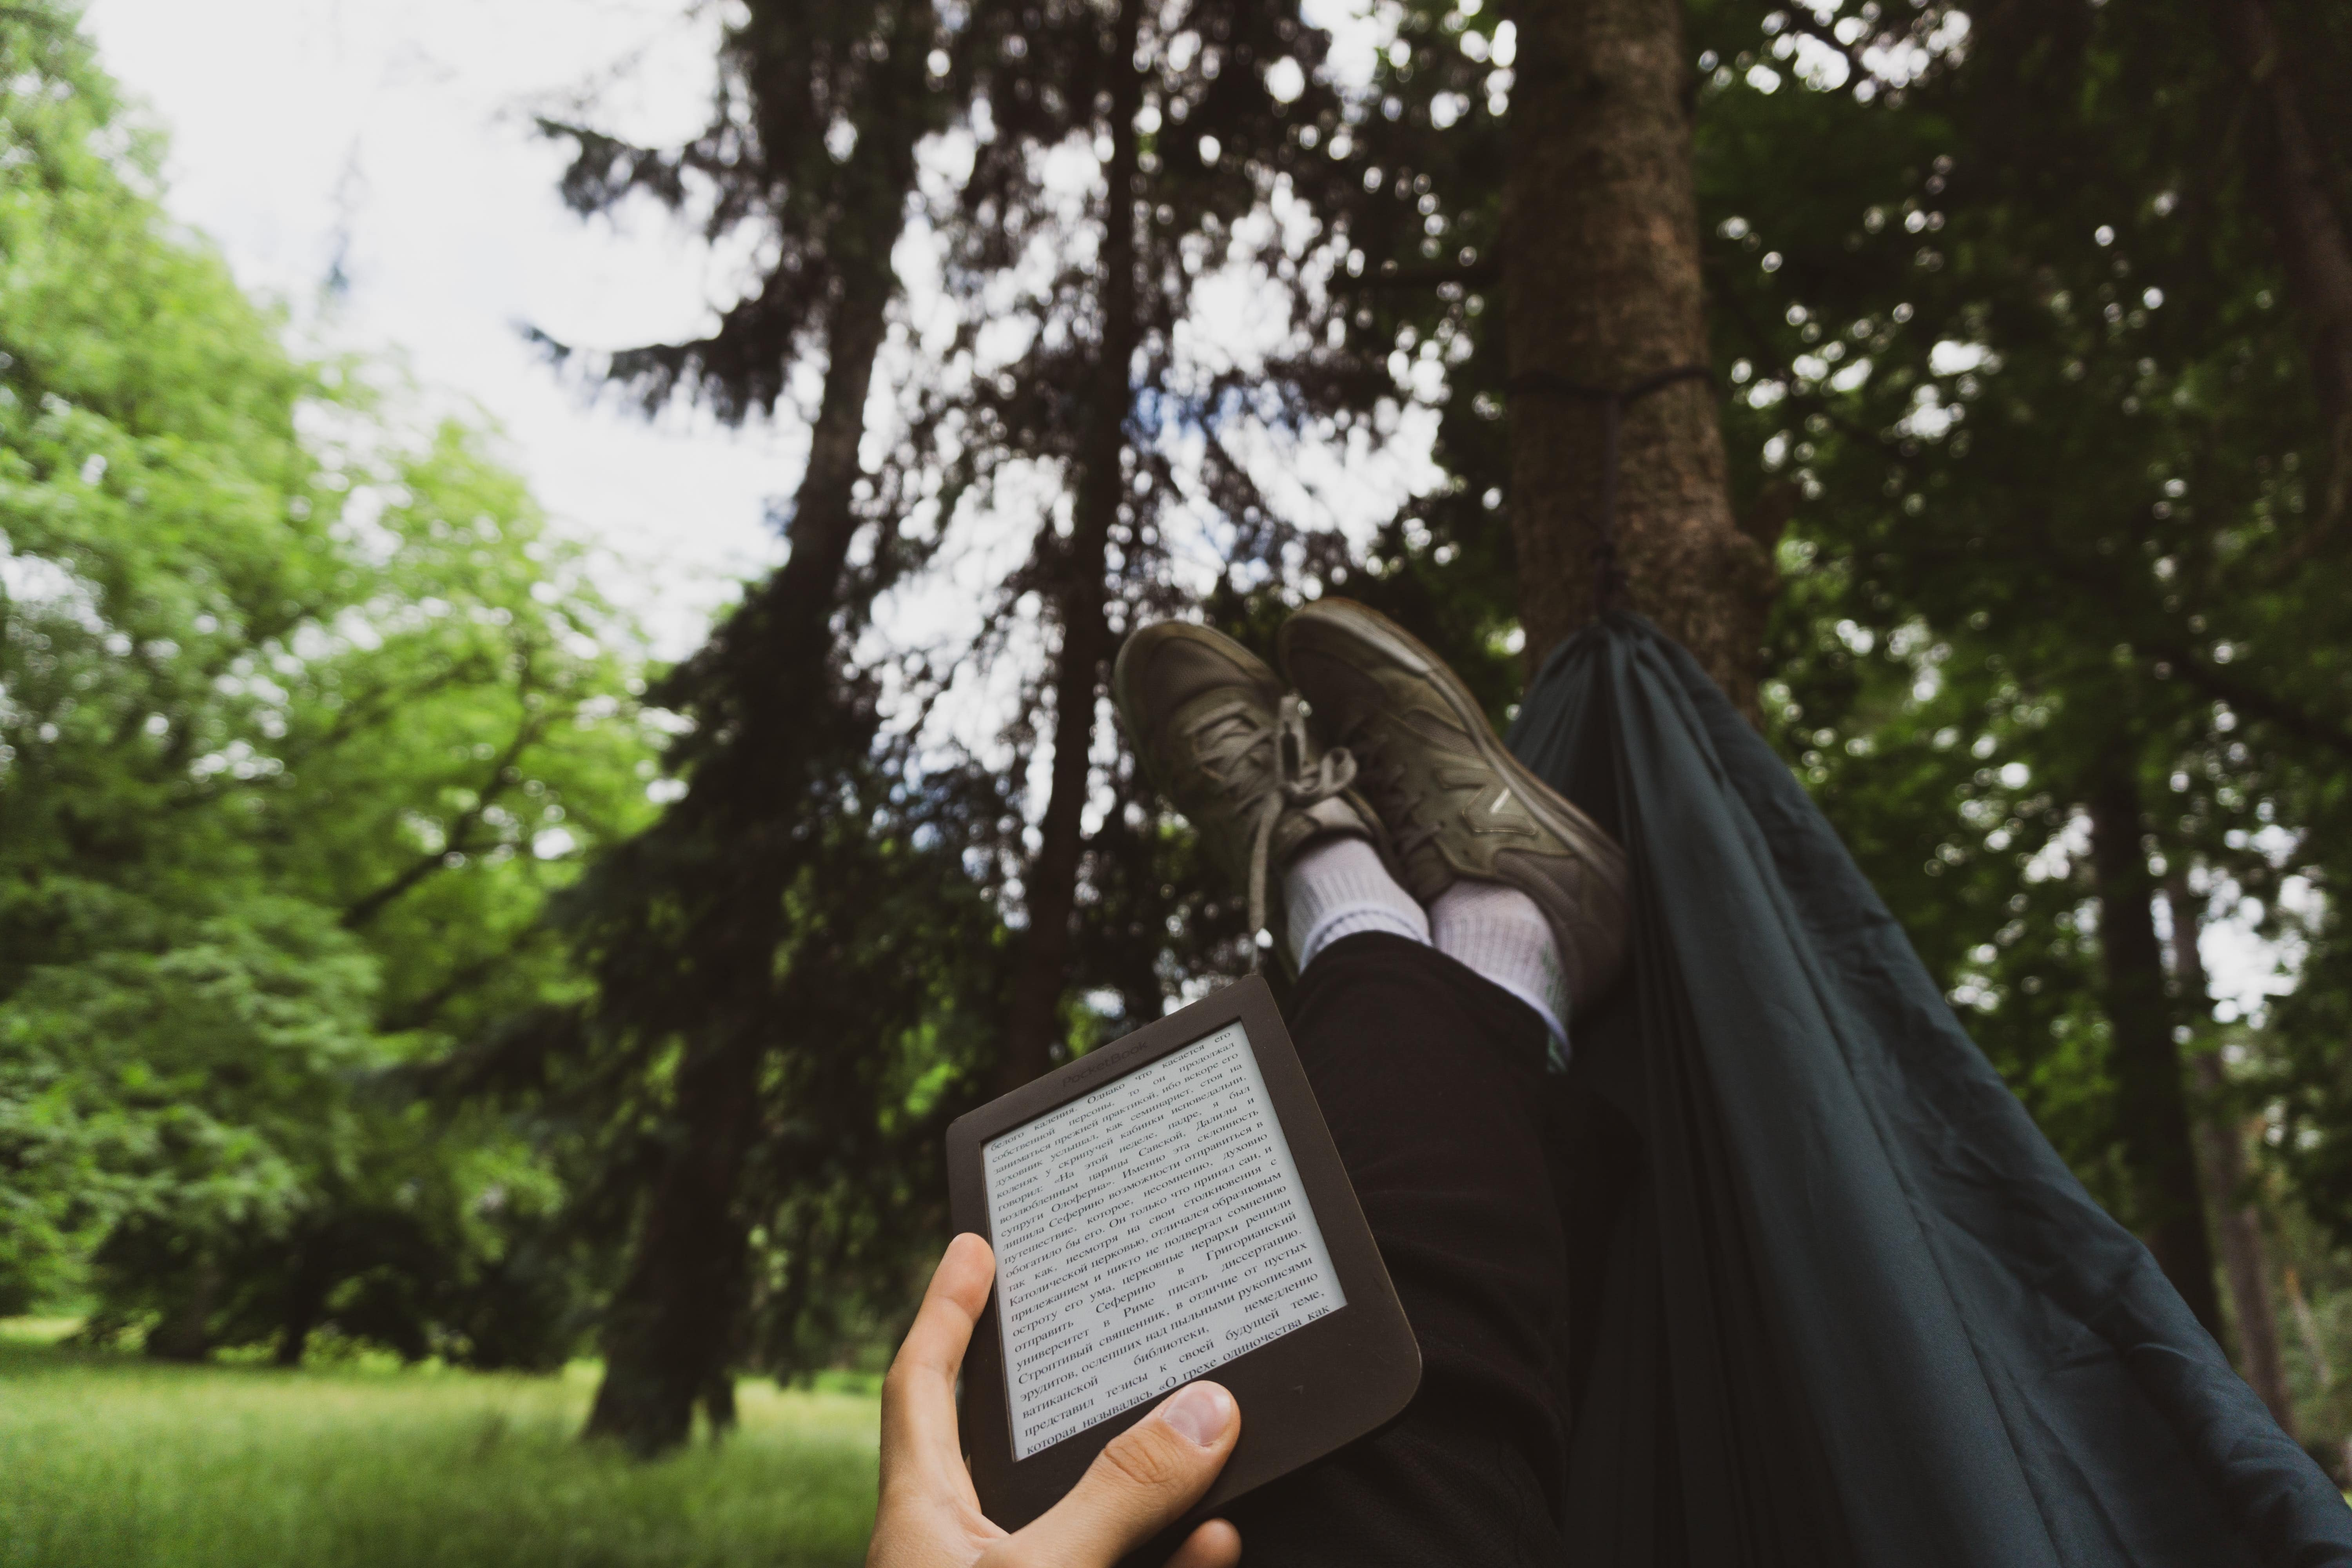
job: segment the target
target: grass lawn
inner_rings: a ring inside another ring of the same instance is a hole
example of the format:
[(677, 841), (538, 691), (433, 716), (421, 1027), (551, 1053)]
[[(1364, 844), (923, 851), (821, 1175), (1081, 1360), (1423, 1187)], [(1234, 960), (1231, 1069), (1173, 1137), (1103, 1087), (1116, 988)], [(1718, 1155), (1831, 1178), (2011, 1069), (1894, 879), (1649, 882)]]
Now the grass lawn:
[(587, 1369), (547, 1379), (362, 1365), (286, 1373), (257, 1366), (176, 1367), (55, 1348), (33, 1323), (0, 1323), (0, 1568), (811, 1568), (859, 1562), (874, 1500), (876, 1402), (862, 1393), (779, 1391), (762, 1383), (740, 1390), (741, 1428), (725, 1443), (644, 1466), (575, 1441), (594, 1382)]

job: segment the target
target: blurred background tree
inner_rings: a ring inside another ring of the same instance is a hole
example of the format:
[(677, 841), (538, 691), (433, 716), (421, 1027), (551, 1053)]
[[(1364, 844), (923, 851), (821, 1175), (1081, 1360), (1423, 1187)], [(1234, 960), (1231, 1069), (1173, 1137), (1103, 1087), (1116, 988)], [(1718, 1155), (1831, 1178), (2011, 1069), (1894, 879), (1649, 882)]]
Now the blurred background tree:
[(487, 1364), (557, 1363), (578, 1333), (579, 1279), (545, 1236), (562, 1191), (531, 1127), (475, 1110), (440, 1112), (401, 1089), (399, 1069), (578, 981), (538, 911), (594, 844), (631, 829), (645, 809), (628, 630), (593, 595), (519, 484), (462, 426), (405, 433), (350, 365), (304, 363), (281, 347), (282, 323), (244, 300), (215, 257), (173, 228), (153, 201), (155, 148), (123, 134), (109, 84), (65, 24), (17, 16), (0, 25), (8, 64), (0, 129), (13, 169), (0, 209), (0, 1310), (87, 1296), (92, 1338), (136, 1331), (158, 1355), (265, 1341), (290, 1363), (317, 1331)]
[[(2253, 1236), (2241, 1224), (2240, 1127), (2255, 1103), (2230, 1085), (2201, 966), (2166, 958), (2165, 928), (2252, 898), (2273, 923), (2317, 886), (2343, 764), (2341, 602), (2320, 587), (2344, 542), (2314, 480), (2328, 468), (2323, 343), (2282, 282), (2296, 267), (2262, 196), (2275, 146), (2257, 132), (2261, 92), (2213, 48), (2209, 20), (2084, 6), (1833, 22), (1780, 12), (1766, 38), (1721, 35), (1711, 90), (1798, 121), (1838, 163), (1776, 190), (1761, 139), (1717, 141), (1726, 201), (1717, 265), (1738, 416), (1765, 467), (1800, 488), (1795, 544), (1804, 553), (1776, 636), (1785, 741), (1995, 1058), (2102, 1199), (2139, 1230), (2200, 1319), (2236, 1347), (2275, 1409), (2291, 1418)], [(2315, 65), (2343, 39), (2315, 11), (2306, 18)], [(2215, 1279), (2215, 1215), (2237, 1298), (2227, 1314)], [(2279, 1037), (2236, 1047), (2249, 1085)]]
[(890, 261), (914, 191), (916, 144), (947, 119), (933, 55), (940, 24), (927, 0), (900, 4), (757, 5), (724, 29), (712, 122), (687, 147), (638, 149), (583, 126), (545, 125), (578, 149), (564, 190), (583, 214), (644, 195), (698, 219), (712, 237), (745, 234), (772, 258), (754, 290), (727, 307), (709, 338), (608, 354), (590, 373), (632, 387), (650, 412), (674, 398), (698, 399), (730, 423), (773, 411), (803, 362), (823, 356), (823, 377), (805, 473), (778, 520), (792, 554), (653, 695), (688, 723), (665, 759), (683, 793), (658, 821), (604, 860), (567, 918), (598, 990), (515, 1031), (478, 1069), (521, 1091), (575, 1107), (604, 1130), (593, 1207), (604, 1232), (628, 1240), (628, 1261), (603, 1327), (607, 1366), (588, 1429), (650, 1453), (684, 1440), (698, 1403), (715, 1428), (731, 1423), (733, 1369), (746, 1359), (788, 1373), (871, 1326), (864, 1297), (896, 1302), (912, 1247), (942, 1223), (933, 1146), (960, 1100), (940, 1091), (984, 1044), (996, 923), (956, 853), (971, 807), (958, 779), (917, 779), (876, 713), (876, 679), (850, 657), (875, 599), (921, 555), (901, 525), (916, 477), (866, 476), (867, 406), (898, 289)]

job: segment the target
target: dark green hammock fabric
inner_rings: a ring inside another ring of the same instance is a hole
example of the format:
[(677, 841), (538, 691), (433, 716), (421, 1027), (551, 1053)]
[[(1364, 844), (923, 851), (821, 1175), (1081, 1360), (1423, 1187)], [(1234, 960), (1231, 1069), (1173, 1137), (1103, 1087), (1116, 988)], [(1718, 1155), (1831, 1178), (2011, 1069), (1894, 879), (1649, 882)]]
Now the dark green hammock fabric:
[(1579, 1163), (1562, 1189), (1584, 1293), (1574, 1331), (1575, 1432), (1565, 1489), (1577, 1567), (2217, 1568), (2352, 1563), (2352, 1510), (2233, 1372), (2138, 1241), (2095, 1205), (1963, 1031), (1905, 936), (1799, 784), (1685, 652), (1640, 617), (1614, 614), (1554, 652), (1531, 689), (1509, 740), (1516, 752), (1622, 838), (1635, 865), (1637, 931), (1631, 979), (1579, 1025), (1576, 1063), (1561, 1087), (1562, 1146)]

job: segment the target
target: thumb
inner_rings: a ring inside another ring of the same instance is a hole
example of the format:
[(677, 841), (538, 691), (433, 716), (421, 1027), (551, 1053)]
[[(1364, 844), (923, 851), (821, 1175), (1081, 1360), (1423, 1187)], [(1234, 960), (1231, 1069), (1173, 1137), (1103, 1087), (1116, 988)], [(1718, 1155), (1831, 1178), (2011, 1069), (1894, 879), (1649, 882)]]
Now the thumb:
[(1074, 1568), (1106, 1568), (1168, 1526), (1205, 1494), (1233, 1452), (1240, 1429), (1239, 1410), (1230, 1393), (1216, 1384), (1198, 1381), (1176, 1392), (1150, 1415), (1109, 1443), (1063, 1501), (1013, 1537), (1019, 1560), (1069, 1564)]

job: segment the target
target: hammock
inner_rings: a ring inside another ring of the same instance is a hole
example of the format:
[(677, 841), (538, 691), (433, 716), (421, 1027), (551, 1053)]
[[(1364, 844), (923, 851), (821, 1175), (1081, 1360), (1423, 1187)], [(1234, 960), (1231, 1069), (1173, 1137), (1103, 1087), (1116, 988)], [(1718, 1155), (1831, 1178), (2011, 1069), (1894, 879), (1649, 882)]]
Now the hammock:
[(1565, 1214), (1580, 1268), (1570, 1368), (1577, 1419), (1564, 1491), (1577, 1568), (2233, 1568), (2352, 1563), (2352, 1510), (2235, 1373), (2138, 1241), (2095, 1205), (1966, 1035), (1902, 932), (1800, 785), (1684, 650), (1639, 616), (1613, 611), (1551, 655), (1509, 738), (1517, 754), (1622, 838), (1636, 868), (1633, 973), (1579, 1026), (1576, 1062), (1558, 1093)]

